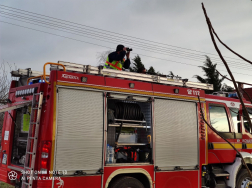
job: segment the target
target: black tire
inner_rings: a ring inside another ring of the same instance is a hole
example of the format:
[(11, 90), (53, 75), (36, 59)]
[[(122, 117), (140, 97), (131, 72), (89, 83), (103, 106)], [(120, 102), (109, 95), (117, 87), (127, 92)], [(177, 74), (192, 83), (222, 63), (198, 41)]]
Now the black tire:
[(138, 180), (132, 177), (126, 176), (122, 176), (124, 177), (121, 177), (113, 181), (111, 185), (110, 184), (109, 188), (144, 188), (144, 185)]
[(236, 181), (236, 188), (242, 188), (240, 187), (246, 183), (246, 179), (251, 180), (250, 176), (247, 170), (248, 169), (241, 169), (237, 176)]

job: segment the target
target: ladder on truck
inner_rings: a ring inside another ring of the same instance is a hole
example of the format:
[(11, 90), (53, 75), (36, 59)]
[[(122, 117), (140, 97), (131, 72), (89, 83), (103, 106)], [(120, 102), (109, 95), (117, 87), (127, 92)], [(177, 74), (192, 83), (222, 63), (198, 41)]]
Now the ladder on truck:
[[(36, 156), (38, 139), (40, 123), (41, 112), (43, 100), (43, 92), (39, 92), (41, 93), (34, 93), (33, 95), (31, 111), (30, 118), (30, 124), (27, 142), (25, 158), (24, 170), (25, 172), (23, 175), (22, 188), (32, 188), (34, 175), (34, 171)], [(31, 173), (26, 173), (29, 171)], [(28, 179), (29, 176), (29, 181)]]
[[(78, 64), (69, 62), (59, 61), (58, 62), (58, 63), (64, 65), (67, 72), (72, 72), (90, 74), (105, 76), (112, 77), (128, 79), (142, 81), (157, 83), (177, 86), (188, 87), (192, 88), (201, 89), (213, 90), (213, 84), (202, 83), (196, 82), (191, 82), (187, 80), (189, 79), (183, 79), (176, 77), (175, 78), (175, 79), (165, 76), (157, 75), (152, 75), (133, 72), (124, 71), (120, 71), (112, 69), (104, 69), (102, 65), (97, 67), (89, 65)], [(63, 70), (62, 66), (52, 65), (51, 63), (51, 70)]]
[[(135, 80), (149, 82), (164, 84), (169, 85), (179, 86), (200, 89), (213, 90), (213, 84), (211, 84), (195, 82), (188, 81), (188, 79), (182, 79), (178, 77), (171, 77), (171, 78), (166, 76), (156, 75), (143, 74), (139, 73), (124, 71), (120, 71), (112, 69), (104, 69), (102, 65), (97, 67), (89, 65), (78, 64), (69, 62), (59, 61), (58, 62), (59, 64), (64, 65), (65, 68), (67, 72), (71, 72), (98, 75), (102, 76), (119, 78)], [(43, 75), (43, 72), (34, 71), (30, 69), (19, 69), (15, 71), (10, 72), (13, 77), (27, 78), (32, 77), (39, 76)], [(58, 70), (63, 71), (63, 70), (62, 66), (54, 65), (51, 64), (50, 70)]]

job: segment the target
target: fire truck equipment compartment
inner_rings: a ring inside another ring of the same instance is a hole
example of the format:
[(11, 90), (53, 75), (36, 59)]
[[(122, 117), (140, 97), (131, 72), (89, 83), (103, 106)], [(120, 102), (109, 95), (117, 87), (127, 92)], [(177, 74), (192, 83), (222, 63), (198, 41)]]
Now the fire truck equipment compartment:
[(101, 92), (88, 91), (75, 89), (59, 88), (58, 91), (58, 99), (57, 104), (58, 108), (57, 117), (56, 144), (56, 148), (54, 170), (61, 170), (63, 169), (69, 172), (74, 171), (81, 170), (88, 174), (96, 172), (100, 169), (102, 164), (103, 138), (103, 93)]
[(141, 109), (139, 105), (135, 103), (131, 103), (117, 102), (115, 105), (115, 118), (119, 119), (134, 120), (143, 120), (144, 117), (142, 111), (141, 113)]
[[(31, 108), (26, 108), (26, 106), (22, 107), (24, 108), (19, 108), (15, 110), (15, 114), (16, 114), (13, 120), (14, 120), (14, 130), (13, 145), (12, 152), (11, 163), (15, 165), (22, 166), (23, 168), (24, 164), (25, 157), (27, 142), (29, 126), (30, 119), (26, 120), (27, 115), (30, 118), (30, 111), (26, 109), (30, 109)], [(26, 130), (27, 126), (28, 126), (28, 130)]]
[(198, 153), (198, 140), (197, 111), (197, 107), (195, 102), (190, 102), (170, 100), (160, 99), (156, 99), (154, 107), (155, 107), (155, 117), (156, 139), (156, 165), (159, 169), (163, 170), (171, 168), (171, 169), (177, 166), (181, 167), (185, 169), (195, 169), (195, 166), (199, 164)]
[[(108, 107), (108, 122), (107, 143), (111, 146), (115, 147), (115, 163), (138, 163), (145, 162), (150, 163), (152, 158), (151, 154), (152, 152), (152, 142), (148, 142), (148, 136), (152, 135), (152, 102), (146, 97), (139, 97), (123, 95), (111, 94), (107, 101)], [(115, 120), (110, 116), (115, 117)], [(141, 158), (139, 157), (141, 154)]]

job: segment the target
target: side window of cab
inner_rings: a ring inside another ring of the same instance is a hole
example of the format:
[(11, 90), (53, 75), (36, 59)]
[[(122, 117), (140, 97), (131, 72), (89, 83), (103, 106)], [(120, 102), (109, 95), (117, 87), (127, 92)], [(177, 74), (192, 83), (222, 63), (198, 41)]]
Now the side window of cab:
[(229, 109), (232, 119), (234, 125), (235, 133), (241, 133), (241, 127), (240, 120), (239, 109), (237, 108), (229, 108)]
[(228, 119), (226, 110), (224, 106), (220, 106), (211, 104), (209, 105), (210, 121), (211, 125), (219, 132), (230, 132), (230, 128)]
[[(251, 133), (251, 131), (247, 118), (246, 118), (244, 110), (243, 111), (243, 119), (245, 131)], [(252, 108), (246, 108), (249, 114), (251, 121), (252, 119), (251, 120), (252, 117)]]

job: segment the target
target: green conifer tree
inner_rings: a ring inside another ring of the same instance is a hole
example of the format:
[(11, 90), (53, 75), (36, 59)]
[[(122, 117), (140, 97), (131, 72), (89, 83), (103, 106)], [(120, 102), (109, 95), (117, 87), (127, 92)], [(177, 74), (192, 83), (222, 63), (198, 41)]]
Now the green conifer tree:
[(204, 91), (209, 94), (210, 93), (217, 91), (221, 91), (222, 85), (222, 81), (223, 83), (224, 78), (219, 78), (219, 74), (217, 73), (216, 68), (217, 64), (213, 64), (211, 60), (207, 55), (206, 57), (206, 61), (204, 62), (204, 66), (200, 66), (205, 73), (204, 76), (207, 76), (204, 78), (198, 75), (193, 76), (200, 82), (203, 83), (213, 84), (214, 90), (212, 91), (208, 90)]
[(129, 69), (130, 69), (130, 72), (137, 72), (137, 71), (140, 67), (144, 67), (144, 64), (143, 64), (139, 55), (138, 55), (134, 57), (133, 60), (134, 61)]

